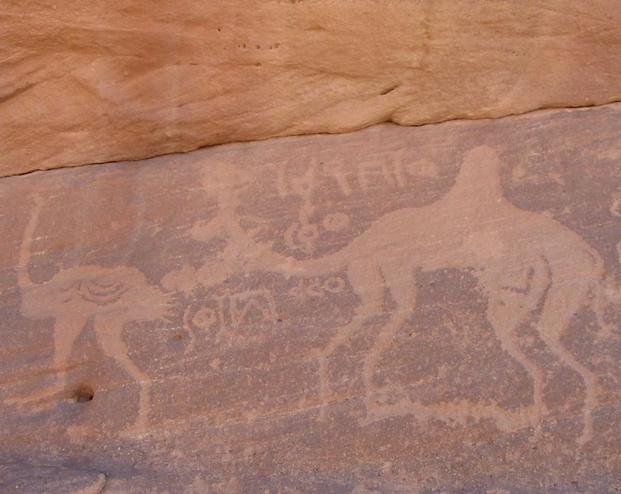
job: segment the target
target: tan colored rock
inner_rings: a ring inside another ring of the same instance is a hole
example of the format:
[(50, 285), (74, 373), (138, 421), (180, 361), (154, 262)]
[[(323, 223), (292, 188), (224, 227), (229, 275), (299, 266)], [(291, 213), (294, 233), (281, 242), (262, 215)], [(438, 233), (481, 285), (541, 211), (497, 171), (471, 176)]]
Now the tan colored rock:
[(0, 176), (59, 166), (145, 157), (219, 143), (294, 134), (348, 131), (386, 120), (408, 125), (462, 118), (496, 117), (546, 107), (596, 105), (621, 99), (621, 12), (617, 0), (438, 1), (312, 0), (106, 1), (61, 0), (56, 2), (5, 0), (0, 7)]
[(611, 492), (621, 489), (621, 285), (619, 193), (621, 189), (621, 104), (594, 109), (554, 111), (490, 121), (457, 122), (414, 128), (385, 125), (346, 135), (294, 137), (217, 147), (135, 163), (117, 163), (0, 179), (0, 465), (22, 460), (68, 471), (71, 480), (83, 471), (106, 474), (105, 493), (244, 493)]

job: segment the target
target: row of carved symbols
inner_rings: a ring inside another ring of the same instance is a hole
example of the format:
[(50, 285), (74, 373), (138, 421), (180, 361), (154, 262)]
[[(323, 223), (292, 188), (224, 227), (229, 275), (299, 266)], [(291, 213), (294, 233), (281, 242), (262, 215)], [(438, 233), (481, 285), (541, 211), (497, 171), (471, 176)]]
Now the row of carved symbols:
[(203, 300), (198, 309), (193, 305), (188, 306), (184, 313), (184, 322), (186, 326), (207, 331), (215, 327), (220, 331), (226, 328), (238, 329), (251, 321), (266, 323), (274, 323), (277, 319), (276, 303), (272, 293), (266, 289), (257, 289), (235, 293), (227, 292), (223, 295), (214, 297), (215, 307), (209, 305), (210, 299)]
[[(341, 194), (346, 197), (351, 196), (353, 180), (346, 168), (343, 160), (332, 160), (327, 165), (313, 157), (302, 175), (291, 175), (290, 168), (281, 164), (269, 164), (275, 170), (278, 195), (282, 198), (296, 197), (301, 200), (296, 220), (285, 230), (284, 239), (286, 244), (292, 251), (299, 251), (309, 255), (315, 253), (322, 229), (327, 232), (342, 232), (350, 226), (352, 219), (344, 212), (332, 212), (319, 219), (315, 218), (317, 210), (313, 202), (315, 192), (321, 180), (327, 178), (334, 180)], [(415, 176), (419, 178), (438, 177), (437, 165), (428, 161), (415, 161), (407, 165), (402, 153), (393, 153), (388, 160), (382, 160), (352, 164), (352, 171), (361, 191), (367, 191), (376, 176), (392, 187), (406, 187), (406, 176)]]
[(325, 280), (321, 280), (320, 278), (302, 279), (299, 280), (297, 285), (288, 292), (291, 296), (304, 300), (311, 298), (320, 297), (330, 294), (334, 294), (343, 292), (346, 290), (347, 286), (345, 279), (338, 277), (331, 277)]
[(427, 159), (409, 159), (403, 151), (391, 151), (385, 156), (365, 161), (347, 162), (341, 158), (332, 158), (326, 163), (320, 161), (316, 158), (311, 158), (303, 175), (299, 176), (291, 176), (292, 168), (289, 163), (268, 164), (276, 173), (276, 183), (279, 196), (284, 198), (292, 194), (312, 194), (318, 174), (334, 181), (342, 195), (348, 197), (353, 193), (353, 184), (357, 185), (360, 191), (365, 192), (369, 190), (374, 182), (379, 180), (391, 187), (402, 188), (407, 186), (407, 177), (413, 177), (417, 179), (432, 178), (438, 177), (439, 173), (437, 164)]

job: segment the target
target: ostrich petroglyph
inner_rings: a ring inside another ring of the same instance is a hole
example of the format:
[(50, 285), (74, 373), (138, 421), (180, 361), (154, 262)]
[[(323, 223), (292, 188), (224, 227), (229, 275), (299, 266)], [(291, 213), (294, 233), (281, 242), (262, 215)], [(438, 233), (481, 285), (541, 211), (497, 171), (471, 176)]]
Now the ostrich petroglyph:
[(133, 425), (129, 430), (140, 430), (146, 425), (150, 406), (150, 378), (128, 357), (128, 349), (122, 337), (123, 328), (126, 324), (136, 321), (153, 321), (165, 318), (167, 309), (167, 298), (160, 290), (149, 285), (143, 273), (132, 267), (107, 268), (91, 265), (79, 266), (61, 270), (46, 282), (34, 283), (29, 274), (29, 267), (31, 246), (43, 203), (39, 196), (34, 196), (35, 205), (25, 230), (19, 253), (18, 282), (21, 292), (21, 312), (25, 317), (33, 319), (54, 318), (54, 341), (53, 368), (55, 383), (47, 389), (29, 396), (10, 400), (12, 404), (23, 405), (30, 404), (34, 409), (66, 392), (68, 362), (73, 345), (91, 317), (98, 342), (105, 353), (135, 380), (140, 389), (137, 416)]

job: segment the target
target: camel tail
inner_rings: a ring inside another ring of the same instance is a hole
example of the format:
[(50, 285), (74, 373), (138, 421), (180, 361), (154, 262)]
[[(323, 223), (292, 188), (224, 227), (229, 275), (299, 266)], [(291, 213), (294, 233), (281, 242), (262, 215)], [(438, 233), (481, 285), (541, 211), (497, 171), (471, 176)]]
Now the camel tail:
[(28, 266), (30, 259), (31, 246), (35, 230), (38, 223), (40, 214), (43, 204), (42, 198), (38, 195), (34, 195), (33, 198), (35, 204), (23, 234), (23, 239), (19, 251), (17, 273), (18, 283), (21, 288), (24, 288), (33, 285), (28, 273)]

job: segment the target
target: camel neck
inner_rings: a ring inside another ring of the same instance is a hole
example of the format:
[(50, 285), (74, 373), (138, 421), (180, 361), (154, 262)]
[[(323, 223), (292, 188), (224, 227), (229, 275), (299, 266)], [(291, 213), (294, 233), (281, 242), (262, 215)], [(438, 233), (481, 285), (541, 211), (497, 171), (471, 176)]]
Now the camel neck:
[(503, 192), (500, 179), (500, 165), (496, 162), (475, 162), (471, 160), (467, 160), (462, 164), (454, 185), (448, 195), (452, 200), (459, 201), (459, 203), (477, 203), (482, 204), (495, 203), (500, 202), (503, 198)]

